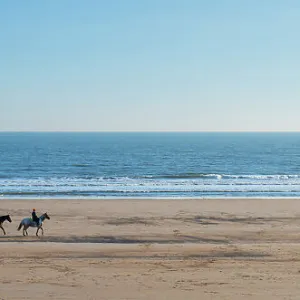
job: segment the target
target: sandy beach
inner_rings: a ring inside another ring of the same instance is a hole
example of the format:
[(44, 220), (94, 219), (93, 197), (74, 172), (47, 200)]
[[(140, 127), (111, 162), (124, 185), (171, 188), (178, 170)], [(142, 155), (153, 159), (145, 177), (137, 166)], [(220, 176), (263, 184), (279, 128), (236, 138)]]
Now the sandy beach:
[[(1, 266), (0, 289), (0, 299), (182, 299), (299, 299), (300, 285), (300, 199), (254, 199), (146, 200), (12, 200), (1, 199), (0, 215), (11, 214), (12, 223), (5, 222), (6, 237), (0, 230), (0, 262)], [(29, 237), (23, 237), (21, 232), (17, 228), (22, 218), (29, 216), (34, 206), (39, 214), (47, 212), (51, 219), (44, 222), (44, 237), (35, 237), (35, 228), (29, 228)]]

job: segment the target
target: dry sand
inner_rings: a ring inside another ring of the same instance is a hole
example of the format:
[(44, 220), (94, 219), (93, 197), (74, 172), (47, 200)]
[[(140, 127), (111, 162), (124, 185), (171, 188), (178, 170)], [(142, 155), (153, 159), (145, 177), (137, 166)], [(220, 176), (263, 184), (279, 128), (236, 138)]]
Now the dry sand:
[[(1, 199), (0, 215), (11, 214), (13, 223), (3, 223), (7, 233), (4, 237), (0, 229), (0, 263), (1, 267), (0, 286), (0, 299), (10, 300), (16, 299), (175, 299), (191, 300), (196, 299), (300, 299), (300, 199), (254, 199), (148, 200), (9, 200)], [(45, 236), (35, 238), (35, 228), (30, 228), (28, 237), (24, 237), (16, 229), (21, 219), (29, 215), (34, 206), (39, 214), (47, 211), (52, 219), (44, 221)]]

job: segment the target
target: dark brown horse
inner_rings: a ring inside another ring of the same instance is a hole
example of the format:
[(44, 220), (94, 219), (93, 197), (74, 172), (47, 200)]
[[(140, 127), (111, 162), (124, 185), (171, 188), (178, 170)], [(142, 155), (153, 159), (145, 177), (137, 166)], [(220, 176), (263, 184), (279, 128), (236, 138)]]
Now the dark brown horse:
[(10, 215), (4, 215), (6, 216), (1, 216), (0, 219), (0, 227), (3, 231), (4, 235), (6, 235), (6, 233), (2, 225), (2, 223), (6, 220), (10, 222), (12, 222), (11, 217), (10, 219)]

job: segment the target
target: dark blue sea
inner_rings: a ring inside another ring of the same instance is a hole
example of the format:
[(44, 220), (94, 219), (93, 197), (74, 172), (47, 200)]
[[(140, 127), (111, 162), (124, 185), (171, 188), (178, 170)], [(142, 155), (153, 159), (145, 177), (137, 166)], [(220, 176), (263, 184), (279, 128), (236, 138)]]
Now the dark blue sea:
[(0, 198), (124, 198), (128, 197), (173, 198), (231, 197), (300, 197), (300, 133), (17, 133), (1, 132), (0, 137)]

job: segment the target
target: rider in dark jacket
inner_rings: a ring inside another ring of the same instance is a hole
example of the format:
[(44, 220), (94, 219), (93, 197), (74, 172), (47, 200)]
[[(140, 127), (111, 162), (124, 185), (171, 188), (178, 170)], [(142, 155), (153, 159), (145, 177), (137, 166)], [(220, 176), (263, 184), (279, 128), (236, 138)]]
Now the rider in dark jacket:
[(38, 227), (39, 225), (39, 218), (37, 217), (35, 209), (33, 209), (32, 214), (32, 219), (37, 225)]

